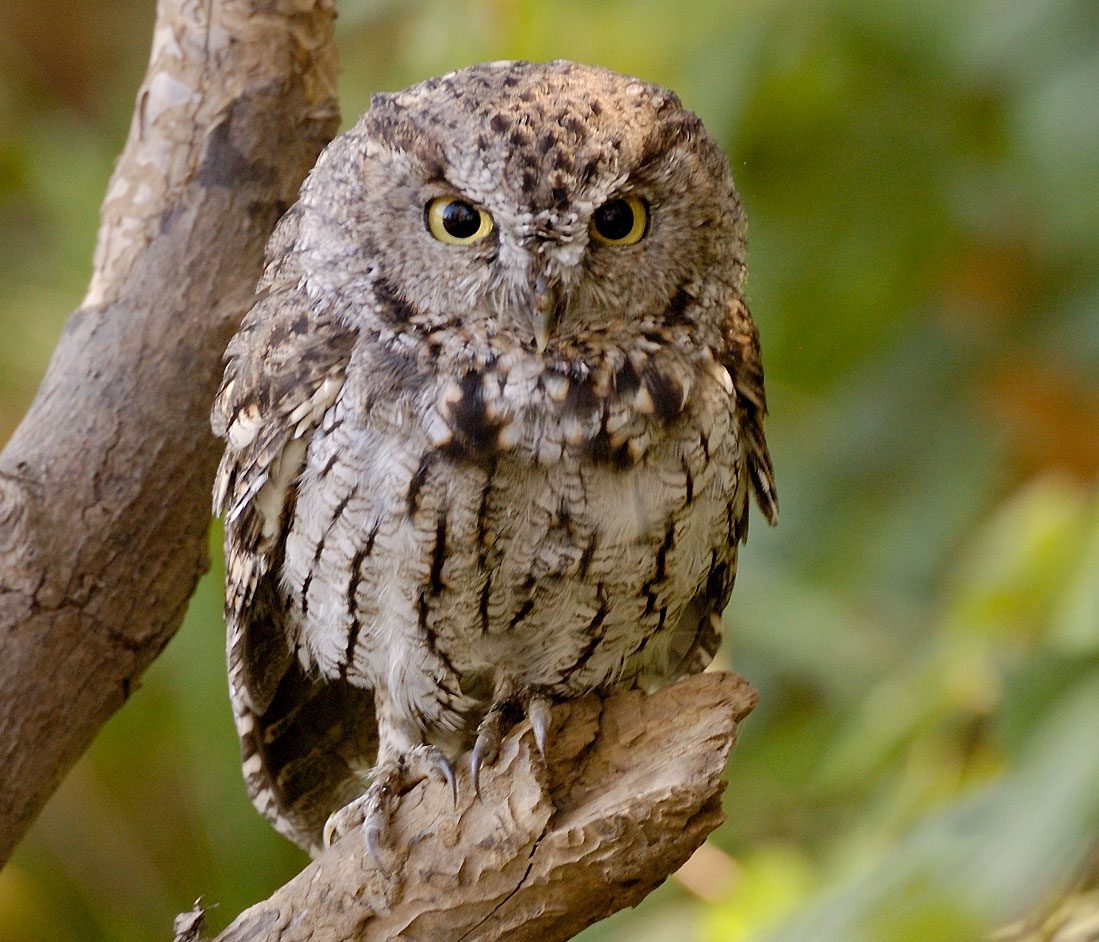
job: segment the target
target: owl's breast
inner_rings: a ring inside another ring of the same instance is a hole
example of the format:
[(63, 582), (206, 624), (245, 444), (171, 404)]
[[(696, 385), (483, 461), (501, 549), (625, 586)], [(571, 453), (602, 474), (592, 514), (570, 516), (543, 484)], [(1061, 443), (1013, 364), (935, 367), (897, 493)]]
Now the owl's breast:
[(603, 687), (662, 658), (689, 604), (702, 592), (726, 593), (735, 562), (745, 505), (744, 458), (726, 386), (712, 370), (683, 388), (653, 390), (641, 379), (633, 389), (600, 385), (599, 377), (565, 383), (541, 371), (469, 371), (454, 381), (382, 394), (374, 382), (352, 374), (310, 446), (285, 547), (282, 579), (295, 643), (305, 661), (327, 676), (342, 676), (365, 686), (386, 685), (421, 725), (456, 728), (484, 702), (486, 677), (504, 671), (565, 696)]
[[(439, 648), (453, 652), (465, 671), (489, 670), (502, 663), (513, 665), (526, 683), (545, 686), (562, 695), (574, 695), (621, 681), (634, 673), (662, 673), (675, 635), (691, 602), (708, 591), (716, 596), (710, 608), (720, 610), (731, 584), (746, 506), (744, 462), (735, 417), (720, 385), (699, 394), (709, 398), (659, 426), (635, 416), (615, 429), (596, 432), (612, 439), (601, 446), (590, 435), (571, 442), (551, 413), (526, 431), (520, 445), (480, 467), (475, 477), (477, 501), (465, 518), (457, 517), (459, 549), (441, 572), (450, 589), (449, 604), (440, 607), (436, 627)], [(463, 552), (462, 533), (476, 549)]]
[[(419, 399), (417, 421), (435, 446), (448, 455), (484, 461), (503, 457), (524, 465), (552, 465), (562, 462), (612, 466), (620, 470), (644, 464), (648, 452), (666, 439), (678, 450), (689, 446), (690, 435), (700, 432), (704, 450), (713, 431), (734, 412), (734, 385), (727, 370), (706, 346), (686, 349), (646, 342), (628, 352), (612, 347), (593, 358), (565, 362), (545, 360), (524, 349), (511, 350), (490, 358), (458, 366), (452, 378), (435, 382)], [(667, 450), (652, 465), (667, 464)]]

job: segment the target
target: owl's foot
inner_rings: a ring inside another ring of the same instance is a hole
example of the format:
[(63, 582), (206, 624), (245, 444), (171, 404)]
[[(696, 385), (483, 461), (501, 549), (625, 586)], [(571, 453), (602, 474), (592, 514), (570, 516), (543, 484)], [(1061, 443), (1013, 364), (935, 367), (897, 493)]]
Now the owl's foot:
[(457, 783), (452, 765), (443, 752), (433, 745), (422, 744), (382, 761), (374, 769), (372, 782), (364, 794), (329, 816), (323, 831), (324, 847), (329, 847), (356, 829), (361, 829), (366, 848), (378, 869), (387, 869), (383, 864), (383, 851), (387, 849), (391, 817), (401, 796), (421, 781), (433, 777), (446, 782), (450, 787), (453, 799), (457, 804)]
[(538, 750), (544, 761), (550, 716), (550, 699), (530, 688), (509, 688), (506, 692), (498, 694), (490, 709), (479, 726), (471, 758), (471, 774), (476, 794), (480, 797), (479, 775), (483, 764), (492, 762), (497, 758), (503, 737), (507, 730), (518, 723), (525, 716), (529, 720)]

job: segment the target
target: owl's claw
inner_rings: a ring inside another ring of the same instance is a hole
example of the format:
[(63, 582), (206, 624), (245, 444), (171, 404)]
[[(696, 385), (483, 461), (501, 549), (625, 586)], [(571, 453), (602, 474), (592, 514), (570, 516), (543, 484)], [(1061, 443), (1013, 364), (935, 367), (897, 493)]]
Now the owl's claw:
[(550, 717), (550, 702), (548, 698), (540, 695), (532, 696), (528, 705), (527, 713), (532, 729), (535, 742), (543, 761), (546, 759), (546, 746)]
[(477, 736), (471, 758), (471, 776), (477, 798), (481, 797), (479, 777), (483, 762), (492, 762), (497, 757), (502, 737), (502, 728), (503, 718), (501, 709), (494, 707), (489, 712), (479, 726)]
[(363, 825), (363, 838), (369, 855), (375, 866), (379, 869), (383, 868), (382, 859), (384, 851), (383, 835), (389, 823), (384, 825), (380, 822), (368, 819)]
[(471, 774), (476, 794), (481, 797), (479, 777), (483, 764), (492, 762), (497, 758), (506, 726), (513, 725), (510, 721), (516, 714), (525, 714), (531, 725), (536, 745), (541, 756), (545, 761), (550, 715), (550, 700), (543, 695), (534, 693), (530, 688), (498, 696), (479, 726), (471, 758)]
[(437, 762), (435, 767), (449, 786), (451, 792), (453, 808), (457, 808), (458, 795), (456, 775), (453, 766), (449, 760), (440, 750), (436, 749), (438, 755)]
[(426, 778), (436, 777), (448, 784), (455, 807), (457, 803), (457, 782), (452, 764), (443, 752), (435, 746), (423, 744), (390, 759), (381, 761), (374, 769), (373, 780), (364, 794), (329, 816), (323, 830), (324, 847), (329, 847), (356, 829), (360, 829), (368, 853), (378, 869), (389, 869), (383, 861), (388, 845), (391, 817), (402, 794)]

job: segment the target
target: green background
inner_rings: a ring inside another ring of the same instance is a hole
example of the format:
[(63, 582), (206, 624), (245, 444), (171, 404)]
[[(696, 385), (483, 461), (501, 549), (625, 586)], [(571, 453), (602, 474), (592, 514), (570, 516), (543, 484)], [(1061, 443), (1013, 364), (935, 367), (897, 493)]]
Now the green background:
[[(587, 931), (584, 940), (964, 941), (1035, 903), (1074, 868), (1099, 826), (1099, 12), (1093, 0), (839, 0), (835, 2), (595, 0), (344, 2), (338, 19), (345, 125), (365, 108), (369, 95), (482, 59), (567, 57), (607, 65), (673, 87), (727, 147), (750, 222), (748, 298), (763, 335), (771, 413), (768, 429), (783, 503), (781, 526), (772, 532), (756, 517), (729, 613), (722, 662), (749, 676), (763, 697), (730, 761), (725, 823), (686, 876), (669, 882), (636, 910)], [(304, 858), (256, 816), (243, 793), (224, 683), (220, 562), (214, 562), (176, 638), (56, 794), (0, 879), (0, 942), (167, 939), (172, 916), (202, 894), (217, 927), (300, 868)], [(99, 205), (145, 65), (154, 8), (149, 0), (4, 0), (0, 15), (0, 437), (6, 439), (29, 403), (67, 313), (78, 304), (88, 277)]]

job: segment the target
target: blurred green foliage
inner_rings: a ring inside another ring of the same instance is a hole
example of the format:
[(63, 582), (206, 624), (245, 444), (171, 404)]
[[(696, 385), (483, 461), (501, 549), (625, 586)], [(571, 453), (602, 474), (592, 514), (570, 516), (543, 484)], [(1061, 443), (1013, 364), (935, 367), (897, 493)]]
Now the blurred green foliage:
[[(771, 407), (769, 430), (784, 506), (779, 529), (755, 523), (730, 612), (723, 662), (751, 678), (763, 697), (729, 763), (728, 818), (699, 868), (662, 888), (641, 907), (585, 932), (585, 940), (888, 942), (969, 940), (1039, 902), (1076, 867), (1099, 830), (1099, 107), (1099, 8), (1090, 0), (834, 0), (830, 2), (594, 0), (342, 0), (339, 23), (346, 121), (364, 110), (371, 94), (481, 59), (567, 57), (611, 66), (674, 87), (727, 146), (751, 223), (749, 300), (763, 333)], [(0, 942), (166, 938), (171, 916), (204, 894), (218, 925), (287, 878), (304, 860), (254, 814), (243, 793), (224, 682), (218, 565), (196, 594), (183, 629), (58, 793), (0, 878)], [(150, 0), (6, 0), (0, 19), (0, 440), (6, 438), (29, 402), (67, 312), (78, 304), (89, 271), (98, 207), (144, 65), (153, 14)]]

